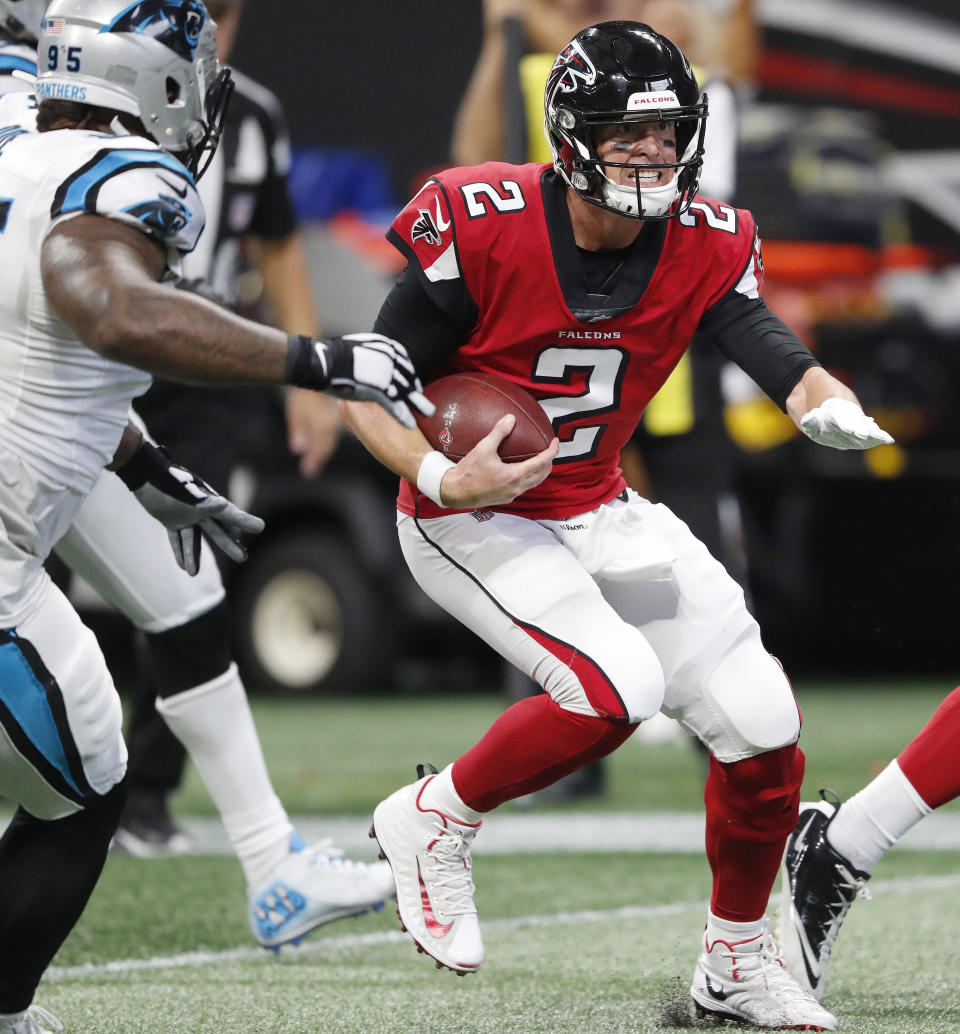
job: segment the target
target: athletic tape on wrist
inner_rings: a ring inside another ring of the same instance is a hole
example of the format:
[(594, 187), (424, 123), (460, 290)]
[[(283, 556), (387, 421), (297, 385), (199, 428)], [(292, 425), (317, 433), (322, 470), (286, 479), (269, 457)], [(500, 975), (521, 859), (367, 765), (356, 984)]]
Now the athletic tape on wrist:
[(420, 465), (417, 476), (417, 486), (419, 491), (439, 506), (444, 506), (441, 497), (441, 482), (447, 471), (456, 466), (454, 462), (440, 452), (435, 450), (425, 455)]

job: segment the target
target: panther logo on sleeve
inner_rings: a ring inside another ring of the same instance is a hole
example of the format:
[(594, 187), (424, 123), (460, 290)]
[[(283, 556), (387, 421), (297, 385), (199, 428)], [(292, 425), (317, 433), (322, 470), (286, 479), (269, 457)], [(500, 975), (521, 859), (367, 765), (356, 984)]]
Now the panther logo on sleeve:
[(143, 0), (130, 6), (99, 31), (148, 35), (168, 47), (185, 60), (192, 61), (207, 17), (205, 9), (198, 0)]

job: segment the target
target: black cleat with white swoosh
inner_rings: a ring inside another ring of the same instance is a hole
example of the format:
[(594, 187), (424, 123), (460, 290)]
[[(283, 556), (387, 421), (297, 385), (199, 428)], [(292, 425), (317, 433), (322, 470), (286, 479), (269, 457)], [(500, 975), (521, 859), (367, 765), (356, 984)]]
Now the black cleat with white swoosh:
[(827, 840), (827, 830), (842, 805), (834, 791), (820, 790), (822, 802), (802, 806), (796, 827), (788, 840), (781, 868), (782, 884), (777, 935), (782, 949), (784, 963), (795, 979), (819, 1001), (823, 994), (831, 950), (849, 908), (856, 897), (870, 897), (865, 885), (870, 875), (857, 869)]

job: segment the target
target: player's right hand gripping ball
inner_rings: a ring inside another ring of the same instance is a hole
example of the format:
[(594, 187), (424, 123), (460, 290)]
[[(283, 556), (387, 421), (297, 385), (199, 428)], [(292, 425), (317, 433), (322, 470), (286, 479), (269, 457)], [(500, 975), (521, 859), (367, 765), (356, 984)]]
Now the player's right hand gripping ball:
[(433, 448), (457, 462), (489, 433), (499, 419), (508, 414), (516, 415), (516, 425), (500, 446), (499, 453), (504, 462), (518, 462), (532, 457), (543, 451), (554, 438), (554, 430), (544, 410), (528, 391), (513, 382), (491, 374), (470, 372), (449, 375), (427, 385), (423, 392), (437, 408), (431, 417), (417, 416), (418, 426)]

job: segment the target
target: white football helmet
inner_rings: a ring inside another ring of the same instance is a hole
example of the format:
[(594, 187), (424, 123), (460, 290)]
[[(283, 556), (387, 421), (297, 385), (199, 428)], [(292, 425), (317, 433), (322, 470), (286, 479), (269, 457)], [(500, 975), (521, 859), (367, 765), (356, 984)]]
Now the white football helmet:
[(43, 16), (49, 0), (0, 0), (0, 30), (13, 40), (31, 43), (35, 43), (40, 35)]
[(216, 149), (227, 103), (233, 87), (229, 69), (222, 67), (217, 59), (215, 25), (200, 0), (53, 0), (47, 9), (38, 49), (37, 96), (42, 100), (64, 100), (121, 111), (139, 118), (148, 135), (165, 150), (177, 155), (199, 179)]

